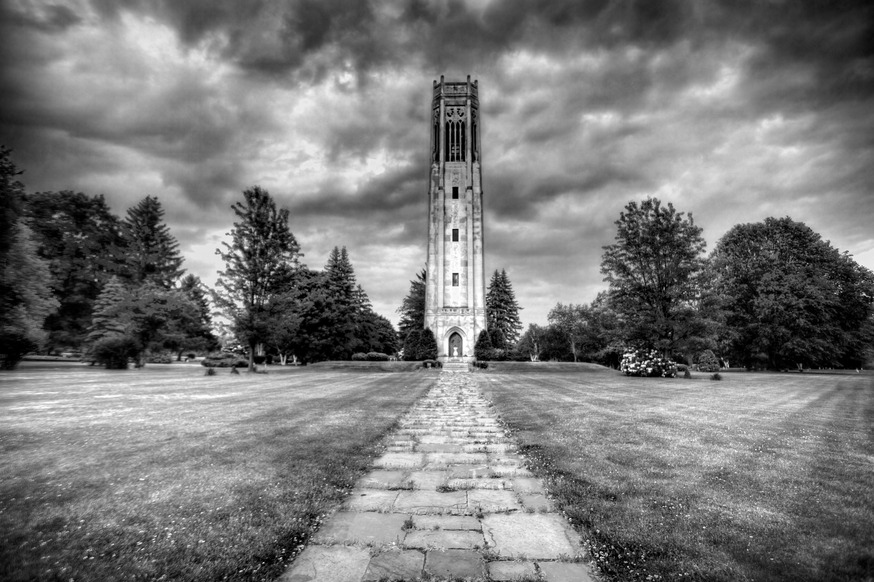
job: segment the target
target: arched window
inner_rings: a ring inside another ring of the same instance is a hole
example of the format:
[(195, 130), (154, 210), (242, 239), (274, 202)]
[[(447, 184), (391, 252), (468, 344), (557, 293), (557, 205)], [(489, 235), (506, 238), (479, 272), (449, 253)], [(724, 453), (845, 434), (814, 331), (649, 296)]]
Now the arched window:
[(465, 133), (464, 108), (456, 107), (458, 108), (447, 108), (446, 113), (447, 120), (445, 126), (446, 135), (445, 138), (445, 161), (449, 162), (458, 161), (465, 161), (466, 138)]

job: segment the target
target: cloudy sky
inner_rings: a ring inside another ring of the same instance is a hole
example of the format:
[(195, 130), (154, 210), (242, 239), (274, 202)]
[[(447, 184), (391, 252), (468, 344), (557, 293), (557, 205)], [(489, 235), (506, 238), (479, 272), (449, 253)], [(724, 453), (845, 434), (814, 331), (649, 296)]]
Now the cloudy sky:
[(870, 269), (874, 261), (874, 2), (830, 0), (446, 0), (179, 0), (0, 0), (0, 143), (10, 146), (28, 191), (71, 190), (104, 195), (118, 215), (147, 195), (158, 196), (191, 272), (213, 285), (220, 265), (214, 252), (233, 222), (230, 206), (248, 186), (261, 185), (291, 212), (291, 229), (301, 243), (307, 266), (322, 268), (333, 245), (347, 246), (358, 277), (379, 312), (397, 321), (396, 309), (425, 260), (428, 126), (432, 81), (443, 74), (448, 80), (479, 79), (481, 102), (487, 270), (506, 268), (527, 323), (543, 323), (555, 302), (589, 302), (604, 285), (599, 269), (602, 246), (612, 243), (619, 211), (630, 201), (655, 196), (688, 213), (704, 228), (709, 251), (731, 225), (787, 215), (806, 224)]

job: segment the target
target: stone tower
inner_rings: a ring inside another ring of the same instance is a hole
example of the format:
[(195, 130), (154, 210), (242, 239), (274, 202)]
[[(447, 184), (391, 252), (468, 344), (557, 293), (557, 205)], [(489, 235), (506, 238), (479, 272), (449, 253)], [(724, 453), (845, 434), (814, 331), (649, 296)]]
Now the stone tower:
[(481, 132), (477, 81), (448, 82), (441, 76), (440, 82), (434, 81), (431, 119), (428, 244), (425, 325), (434, 333), (438, 347), (438, 358), (442, 361), (473, 361), (474, 345), (481, 330), (486, 329), (483, 222), (480, 140)]

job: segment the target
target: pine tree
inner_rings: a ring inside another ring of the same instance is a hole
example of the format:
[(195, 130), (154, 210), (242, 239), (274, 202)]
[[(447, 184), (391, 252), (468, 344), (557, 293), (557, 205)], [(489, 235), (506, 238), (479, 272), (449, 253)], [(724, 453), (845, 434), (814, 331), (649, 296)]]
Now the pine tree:
[(424, 329), (425, 314), (426, 270), (422, 269), (422, 271), (416, 275), (416, 280), (410, 281), (410, 289), (408, 294), (404, 299), (402, 305), (397, 309), (397, 313), (401, 314), (399, 325), (399, 339), (403, 342), (413, 329), (420, 330)]
[(180, 290), (193, 304), (196, 308), (197, 318), (191, 321), (190, 325), (180, 328), (183, 337), (177, 348), (177, 360), (181, 359), (182, 352), (187, 349), (204, 351), (212, 349), (217, 343), (217, 339), (213, 333), (211, 310), (207, 295), (208, 292), (199, 278), (192, 274), (187, 274), (180, 283)]
[(171, 234), (167, 225), (163, 223), (164, 212), (158, 199), (148, 196), (128, 211), (122, 224), (124, 263), (123, 273), (134, 283), (141, 283), (149, 280), (166, 289), (172, 288), (184, 271), (181, 267), (183, 259), (178, 250), (179, 244)]
[(474, 350), (474, 354), (477, 360), (483, 361), (487, 361), (491, 359), (493, 348), (490, 336), (487, 330), (482, 330), (479, 335), (475, 344)]
[(215, 302), (231, 321), (236, 337), (249, 347), (250, 370), (254, 370), (254, 354), (256, 346), (268, 337), (275, 322), (271, 320), (268, 307), (274, 298), (291, 290), (293, 274), (300, 268), (299, 259), (301, 255), (299, 246), (288, 226), (288, 210), (278, 210), (268, 191), (256, 186), (243, 192), (244, 201), (235, 203), (232, 208), (239, 221), (234, 223), (234, 228), (230, 234), (233, 241), (217, 251), (227, 266), (219, 274), (218, 288), (214, 295)]
[(424, 330), (412, 329), (405, 339), (403, 346), (404, 355), (403, 356), (404, 361), (418, 361), (423, 358), (419, 357), (421, 337)]
[(516, 301), (513, 289), (505, 270), (502, 269), (500, 273), (496, 270), (492, 276), (486, 296), (487, 324), (489, 329), (493, 334), (493, 348), (506, 350), (513, 346), (518, 340), (522, 327), (519, 315), (520, 308)]
[(347, 360), (357, 351), (362, 351), (363, 346), (360, 340), (360, 311), (364, 303), (369, 303), (369, 299), (365, 302), (363, 297), (359, 294), (353, 267), (350, 262), (346, 248), (334, 247), (325, 268), (327, 289), (331, 303), (331, 315), (330, 335), (332, 339), (333, 348), (330, 359)]
[(425, 328), (421, 334), (418, 358), (420, 360), (432, 360), (437, 358), (438, 354), (438, 346), (434, 334), (430, 328)]

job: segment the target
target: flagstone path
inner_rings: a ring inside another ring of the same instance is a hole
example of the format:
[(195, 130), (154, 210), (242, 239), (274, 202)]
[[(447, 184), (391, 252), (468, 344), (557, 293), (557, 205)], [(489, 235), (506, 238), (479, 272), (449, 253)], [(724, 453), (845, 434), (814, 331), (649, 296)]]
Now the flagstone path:
[(349, 499), (324, 524), (279, 582), (360, 582), (459, 579), (500, 581), (589, 582), (595, 580), (588, 565), (570, 561), (582, 555), (579, 538), (547, 496), (542, 483), (524, 468), (524, 463), (470, 374), (443, 371), (433, 389), (401, 420), (400, 429), (389, 438), (386, 453), (375, 461), (373, 470), (358, 482)]

